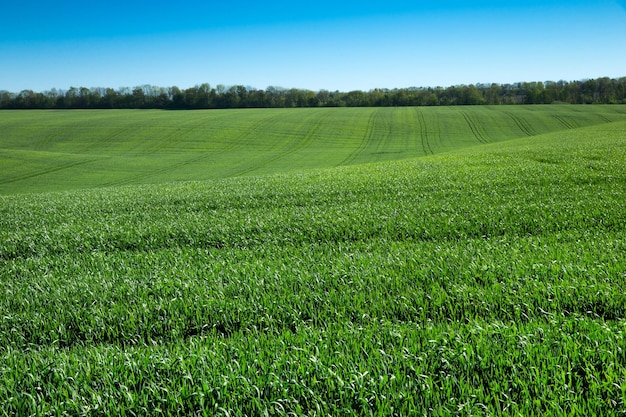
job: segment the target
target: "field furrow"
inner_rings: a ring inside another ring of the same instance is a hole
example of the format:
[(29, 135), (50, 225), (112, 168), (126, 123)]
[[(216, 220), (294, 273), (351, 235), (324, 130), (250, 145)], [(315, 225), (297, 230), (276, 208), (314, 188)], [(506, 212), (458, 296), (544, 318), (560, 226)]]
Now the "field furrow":
[(0, 179), (0, 184), (8, 184), (20, 181), (26, 180), (30, 180), (35, 178), (49, 175), (49, 174), (61, 171), (64, 171), (70, 168), (74, 168), (83, 165), (91, 163), (96, 161), (96, 159), (92, 160), (84, 160), (72, 162), (69, 162), (52, 166), (41, 170), (30, 170), (27, 174), (10, 175), (6, 175), (4, 178)]
[(558, 115), (554, 115), (556, 116), (552, 116), (566, 129), (574, 129), (578, 127), (578, 126), (574, 119), (570, 117)]
[(428, 131), (428, 127), (426, 121), (422, 112), (419, 108), (416, 108), (415, 111), (417, 115), (419, 125), (421, 142), (421, 147), (425, 155), (434, 154), (434, 153), (431, 147), (430, 142)]
[[(620, 107), (548, 107), (504, 108), (279, 109), (224, 112), (61, 113), (68, 121), (85, 116), (95, 128), (85, 129), (82, 121), (39, 151), (39, 128), (15, 129), (2, 138), (0, 182), (0, 412), (5, 415), (436, 415), (621, 415), (626, 413), (626, 292), (626, 117)], [(146, 130), (120, 138), (126, 127), (105, 127), (118, 117), (132, 119)], [(3, 118), (26, 121), (39, 113), (0, 114), (0, 133)], [(567, 129), (575, 115), (583, 128)], [(46, 136), (46, 113), (42, 113), (41, 131)]]
[(350, 165), (364, 154), (365, 150), (371, 146), (372, 141), (376, 140), (376, 134), (375, 134), (377, 122), (382, 109), (377, 109), (375, 110), (371, 110), (368, 119), (365, 131), (360, 134), (360, 139), (357, 146), (352, 149), (347, 157), (341, 161), (340, 165)]
[[(6, 168), (0, 174), (0, 194), (60, 190), (129, 184), (156, 183), (225, 178), (244, 175), (262, 175), (302, 169), (311, 169), (417, 157), (472, 146), (594, 125), (598, 126), (625, 119), (623, 106), (478, 106), (470, 107), (379, 108), (253, 109), (197, 111), (40, 111), (0, 112), (0, 145), (4, 155), (0, 161)], [(22, 160), (20, 152), (44, 152), (49, 156)], [(82, 165), (73, 165), (78, 160), (93, 161)]]
[(462, 116), (466, 122), (469, 128), (475, 139), (479, 142), (484, 144), (489, 143), (489, 139), (487, 138), (486, 134), (483, 129), (470, 115), (467, 111), (459, 111)]
[(520, 130), (522, 132), (527, 136), (533, 136), (537, 134), (537, 132), (527, 120), (511, 112), (505, 113), (513, 120), (515, 124)]
[[(304, 150), (311, 145), (312, 141), (319, 137), (318, 132), (325, 124), (330, 114), (328, 110), (323, 113), (317, 113), (305, 119), (301, 120), (298, 124), (293, 126), (289, 134), (288, 140), (284, 141), (280, 147), (265, 155), (261, 155), (248, 161), (244, 161), (247, 167), (234, 173), (233, 176), (241, 176), (265, 168), (282, 159), (287, 158)], [(300, 158), (292, 158), (297, 161)]]

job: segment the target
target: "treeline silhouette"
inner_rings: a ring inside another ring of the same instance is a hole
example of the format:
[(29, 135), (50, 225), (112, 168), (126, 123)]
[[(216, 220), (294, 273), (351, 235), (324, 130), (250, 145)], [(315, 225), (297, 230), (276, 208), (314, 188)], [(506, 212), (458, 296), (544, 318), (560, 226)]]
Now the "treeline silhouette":
[(419, 87), (392, 89), (374, 89), (366, 92), (358, 90), (347, 92), (321, 90), (316, 92), (304, 89), (269, 87), (264, 90), (241, 85), (229, 86), (219, 85), (213, 87), (206, 83), (185, 89), (145, 85), (132, 88), (126, 87), (117, 89), (101, 88), (72, 87), (65, 91), (54, 89), (43, 92), (24, 90), (18, 93), (0, 91), (0, 108), (5, 109), (194, 109), (324, 107), (416, 106), (480, 105), (569, 103), (574, 104), (626, 104), (626, 77), (615, 79), (608, 77), (578, 81), (523, 82), (511, 84), (476, 84), (434, 88)]

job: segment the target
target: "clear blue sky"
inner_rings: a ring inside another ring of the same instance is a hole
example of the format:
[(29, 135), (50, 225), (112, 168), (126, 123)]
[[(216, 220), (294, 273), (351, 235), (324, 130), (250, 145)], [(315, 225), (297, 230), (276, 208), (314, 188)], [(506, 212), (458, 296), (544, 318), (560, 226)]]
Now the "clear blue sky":
[(561, 80), (626, 76), (626, 0), (578, 0), (472, 1), (438, 0), (427, 1), (389, 0), (376, 2), (330, 0), (304, 1), (163, 1), (108, 0), (100, 1), (3, 1), (0, 7), (0, 89), (15, 92), (25, 89), (39, 91), (77, 87), (132, 87), (145, 84), (186, 88), (201, 83), (233, 85), (240, 84), (260, 88), (275, 86), (346, 91), (418, 86), (445, 86), (476, 83)]

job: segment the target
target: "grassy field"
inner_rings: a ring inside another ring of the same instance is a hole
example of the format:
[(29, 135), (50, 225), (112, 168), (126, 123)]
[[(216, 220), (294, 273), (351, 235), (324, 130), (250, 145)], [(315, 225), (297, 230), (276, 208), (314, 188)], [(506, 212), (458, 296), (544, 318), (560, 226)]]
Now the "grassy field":
[(263, 175), (304, 169), (329, 167), (412, 158), (466, 147), (623, 120), (626, 116), (626, 106), (574, 106), (451, 107), (425, 108), (410, 107), (392, 108), (273, 109), (177, 112), (171, 111), (0, 111), (0, 194), (79, 189), (107, 186), (225, 178), (246, 175)]
[(626, 107), (551, 107), (256, 110), (225, 112), (48, 112), (0, 113), (3, 163), (0, 220), (0, 415), (503, 415), (624, 415), (626, 404)]

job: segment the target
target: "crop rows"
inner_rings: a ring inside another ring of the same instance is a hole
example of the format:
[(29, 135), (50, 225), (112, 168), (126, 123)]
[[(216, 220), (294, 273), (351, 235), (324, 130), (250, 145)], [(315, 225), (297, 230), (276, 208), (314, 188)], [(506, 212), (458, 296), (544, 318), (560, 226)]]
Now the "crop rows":
[[(222, 415), (618, 415), (626, 413), (626, 257), (626, 143), (624, 121), (414, 159), (276, 174), (161, 185), (140, 185), (0, 197), (0, 415), (132, 415), (151, 414)], [(496, 124), (483, 126), (485, 132), (498, 130)]]
[(0, 162), (3, 168), (0, 174), (0, 194), (68, 190), (128, 184), (142, 184), (215, 179), (248, 175), (265, 175), (292, 171), (406, 159), (479, 145), (484, 143), (508, 140), (586, 126), (599, 126), (625, 119), (623, 106), (478, 106), (474, 107), (271, 109), (224, 110), (189, 112), (147, 111), (0, 111)]

